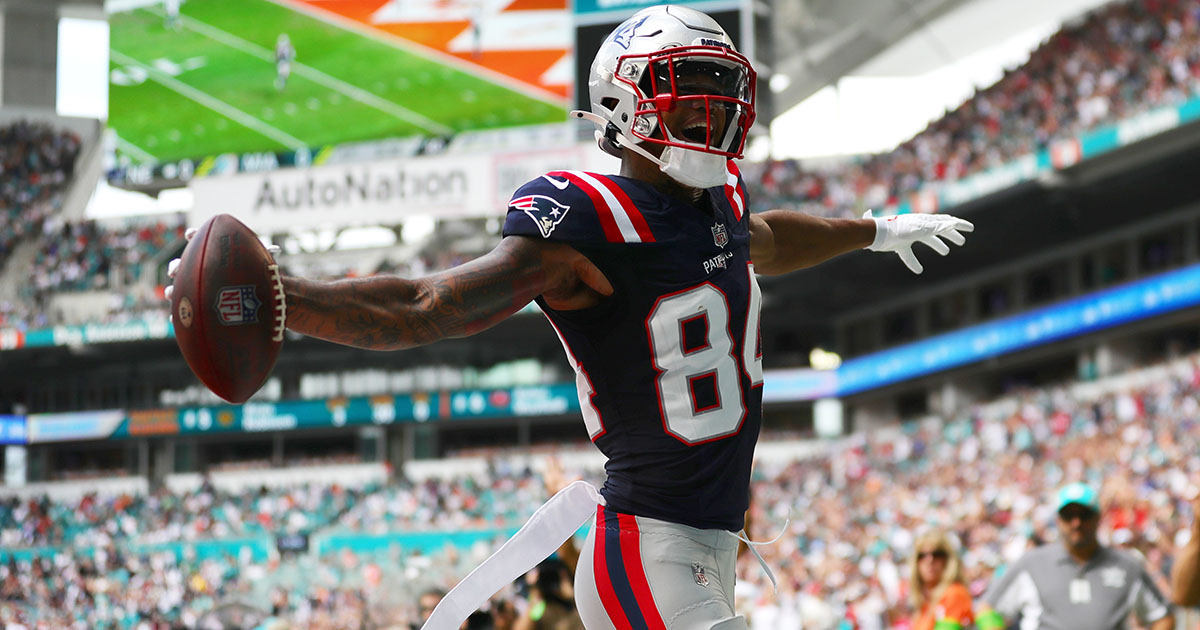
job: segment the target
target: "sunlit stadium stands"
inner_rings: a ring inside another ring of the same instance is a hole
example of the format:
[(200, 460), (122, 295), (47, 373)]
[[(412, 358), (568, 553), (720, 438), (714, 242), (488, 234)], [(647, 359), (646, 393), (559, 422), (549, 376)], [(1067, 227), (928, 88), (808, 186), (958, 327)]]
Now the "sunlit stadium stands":
[[(758, 210), (784, 206), (826, 216), (857, 217), (868, 209), (883, 210), (905, 204), (919, 211), (935, 211), (928, 188), (1002, 166), (1051, 147), (1057, 141), (1071, 141), (1084, 132), (1158, 107), (1179, 105), (1200, 96), (1200, 7), (1194, 2), (1112, 2), (1067, 26), (1033, 52), (1026, 63), (1007, 72), (998, 83), (982, 91), (888, 154), (849, 159), (832, 166), (809, 166), (791, 159), (744, 165), (747, 178), (759, 185), (751, 185), (752, 207)], [(886, 115), (887, 103), (879, 103), (881, 115)]]
[(4, 175), (0, 189), (0, 269), (4, 266), (7, 258), (18, 241), (38, 236), (44, 221), (61, 210), (61, 197), (74, 170), (75, 162), (81, 147), (80, 137), (71, 132), (65, 132), (40, 123), (16, 122), (0, 128), (0, 174)]
[[(980, 593), (994, 572), (1015, 559), (1031, 541), (1053, 540), (1052, 491), (1067, 480), (1084, 480), (1103, 488), (1102, 536), (1112, 544), (1139, 550), (1159, 576), (1169, 572), (1172, 547), (1186, 536), (1198, 462), (1190, 448), (1200, 432), (1195, 420), (1200, 383), (1200, 356), (1194, 355), (1104, 379), (1031, 389), (974, 406), (958, 417), (935, 417), (830, 442), (807, 458), (760, 458), (755, 475), (750, 533), (754, 539), (771, 539), (790, 521), (780, 543), (760, 549), (781, 579), (775, 595), (751, 557), (739, 566), (739, 592), (756, 616), (797, 619), (806, 627), (825, 627), (850, 613), (894, 624), (904, 617), (904, 565), (915, 533), (928, 526), (948, 527), (961, 540), (970, 588)], [(6, 561), (0, 586), (30, 609), (53, 609), (57, 590), (38, 587), (92, 571), (109, 577), (106, 585), (82, 578), (74, 586), (83, 616), (122, 614), (90, 602), (102, 591), (115, 600), (139, 600), (144, 587), (127, 580), (137, 566), (156, 566), (144, 588), (175, 589), (159, 612), (169, 619), (188, 618), (240, 593), (290, 590), (289, 612), (301, 616), (301, 599), (330, 586), (327, 576), (343, 576), (342, 595), (356, 594), (333, 608), (354, 607), (358, 597), (381, 603), (384, 590), (399, 588), (412, 594), (429, 585), (452, 585), (494, 543), (523, 522), (548, 496), (539, 474), (503, 463), (515, 454), (494, 450), (470, 476), (420, 481), (365, 481), (358, 487), (316, 482), (222, 491), (207, 481), (186, 490), (87, 495), (77, 499), (11, 498), (0, 504), (0, 557)], [(310, 553), (280, 555), (275, 535), (305, 534)], [(567, 469), (595, 480), (595, 468)], [(402, 614), (405, 606), (390, 600), (390, 613)], [(241, 479), (254, 480), (255, 471), (244, 471)]]
[[(1017, 229), (978, 230), (962, 251), (963, 269), (930, 270), (915, 280), (894, 259), (855, 253), (830, 275), (797, 273), (819, 289), (786, 293), (781, 280), (762, 278), (763, 313), (762, 342), (765, 358), (763, 433), (755, 453), (747, 531), (758, 548), (779, 579), (777, 591), (751, 555), (739, 558), (736, 597), (753, 630), (910, 628), (907, 564), (919, 531), (944, 527), (959, 541), (968, 588), (975, 597), (1030, 545), (1056, 540), (1052, 494), (1065, 481), (1085, 481), (1101, 489), (1103, 543), (1139, 552), (1160, 583), (1188, 535), (1200, 482), (1200, 338), (1194, 302), (1155, 310), (1185, 290), (1200, 295), (1200, 198), (1192, 181), (1174, 181), (1149, 211), (1137, 178), (1103, 212), (1129, 217), (1090, 231), (1096, 182), (1143, 171), (1200, 165), (1200, 106), (1200, 0), (1112, 1), (1067, 23), (1019, 65), (889, 153), (818, 160), (741, 161), (754, 212), (778, 207), (844, 219), (875, 213), (952, 211), (993, 221), (1019, 180), (1057, 220), (1063, 248), (1008, 259), (1007, 245), (1026, 236)], [(290, 333), (270, 379), (248, 405), (226, 405), (191, 375), (175, 348), (165, 299), (166, 266), (185, 246), (186, 213), (90, 218), (64, 210), (84, 167), (100, 170), (89, 141), (71, 127), (0, 120), (0, 472), (0, 628), (7, 630), (401, 629), (419, 628), (418, 595), (457, 584), (570, 478), (602, 483), (604, 461), (578, 419), (577, 375), (535, 307), (480, 335), (391, 354), (351, 349)], [(376, 86), (374, 64), (355, 66), (313, 54), (324, 37), (350, 36), (365, 61), (397, 54), (371, 23), (322, 18), (320, 2), (190, 2), (179, 26), (168, 26), (158, 0), (129, 0), (112, 20), (113, 117), (108, 121), (112, 184), (147, 191), (198, 183), (209, 188), (209, 207), (235, 179), (278, 210), (271, 232), (284, 273), (329, 280), (390, 273), (411, 279), (459, 265), (491, 250), (500, 239), (504, 200), (490, 189), (533, 169), (597, 152), (589, 136), (575, 145), (576, 127), (555, 123), (563, 106), (458, 67), (467, 52), (448, 65), (418, 56)], [(467, 163), (455, 177), (489, 181), (466, 196), (497, 205), (485, 219), (427, 195), (419, 212), (387, 214), (425, 183), (451, 181), (439, 168)], [(324, 191), (369, 190), (359, 167), (382, 183), (370, 221), (346, 220), (336, 203), (292, 227), (285, 222)], [(287, 92), (271, 85), (273, 28), (243, 21), (238, 13), (294, 22), (297, 69)], [(232, 95), (208, 56), (236, 55), (251, 87)], [(830, 314), (798, 298), (815, 292), (860, 294)], [(996, 177), (970, 197), (942, 193), (964, 182), (1017, 171), (1020, 178)], [(477, 129), (524, 121), (546, 129), (504, 137)], [(870, 274), (879, 287), (904, 274), (893, 294), (878, 300), (857, 281)], [(523, 611), (531, 604), (519, 581), (496, 596)], [(188, 59), (154, 58), (176, 38), (195, 48)], [(842, 368), (857, 361), (860, 389), (837, 390)], [(989, 344), (1018, 327), (1025, 340), (995, 352)], [(537, 77), (565, 90), (558, 73), (542, 67)], [(1176, 153), (1144, 147), (1174, 135)], [(427, 93), (452, 94), (455, 106), (438, 107)], [(1064, 185), (1071, 175), (1099, 162), (1105, 168)], [(188, 124), (147, 112), (185, 111)], [(814, 334), (800, 318), (833, 321)], [(328, 122), (341, 114), (354, 123), (341, 131)], [(301, 126), (278, 135), (289, 116)], [(1087, 138), (1108, 142), (1089, 154)]]
[[(1111, 3), (1069, 25), (1032, 53), (1030, 59), (890, 153), (846, 160), (822, 166), (787, 159), (743, 164), (754, 209), (793, 208), (820, 215), (848, 217), (861, 215), (865, 209), (933, 211), (938, 208), (932, 192), (938, 185), (999, 167), (1091, 130), (1163, 106), (1176, 106), (1200, 97), (1200, 30), (1195, 3)], [(103, 285), (110, 280), (93, 275), (132, 274), (126, 266), (141, 263), (141, 254), (131, 254), (134, 260), (117, 259), (93, 248), (127, 234), (129, 228), (75, 227), (54, 224), (45, 232), (40, 222), (51, 213), (53, 181), (61, 182), (78, 147), (78, 138), (22, 127), (9, 130), (18, 148), (30, 144), (19, 137), (43, 133), (37, 156), (21, 169), (39, 183), (27, 190), (6, 192), (10, 229), (0, 231), (0, 256), (17, 239), (40, 235), (39, 264), (34, 277), (37, 304), (44, 304), (47, 293)], [(399, 246), (353, 261), (332, 251), (285, 256), (283, 262), (297, 272), (322, 277), (343, 277), (381, 273), (416, 275), (453, 266), (485, 252), (497, 241), (496, 229), (483, 230), (480, 222), (446, 221), (417, 249)], [(0, 304), (0, 315), (12, 324), (41, 326), (88, 316), (61, 312), (57, 316), (11, 304)], [(63, 268), (56, 267), (65, 235), (88, 231), (89, 249), (75, 252)], [(144, 306), (153, 310), (154, 302), (148, 294), (136, 304), (116, 304), (100, 319), (111, 321), (121, 311)], [(19, 209), (14, 205), (19, 197), (27, 200)]]

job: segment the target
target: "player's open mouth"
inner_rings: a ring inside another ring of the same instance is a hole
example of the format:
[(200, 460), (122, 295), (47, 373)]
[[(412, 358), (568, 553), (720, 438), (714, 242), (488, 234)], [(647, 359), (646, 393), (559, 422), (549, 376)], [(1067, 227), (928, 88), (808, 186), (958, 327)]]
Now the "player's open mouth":
[(703, 144), (707, 143), (708, 137), (706, 120), (699, 120), (686, 125), (681, 135), (687, 140), (694, 143)]

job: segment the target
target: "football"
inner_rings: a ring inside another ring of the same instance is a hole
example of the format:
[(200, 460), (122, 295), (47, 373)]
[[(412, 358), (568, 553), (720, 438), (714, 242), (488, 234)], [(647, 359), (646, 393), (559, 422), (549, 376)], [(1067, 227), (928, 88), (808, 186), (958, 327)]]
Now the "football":
[(231, 403), (241, 403), (247, 400), (265, 383), (273, 368), (281, 348), (286, 321), (285, 298), (278, 268), (270, 254), (252, 230), (230, 215), (222, 214), (205, 221), (185, 249), (175, 276), (171, 304), (171, 317), (178, 346), (192, 371), (214, 393)]

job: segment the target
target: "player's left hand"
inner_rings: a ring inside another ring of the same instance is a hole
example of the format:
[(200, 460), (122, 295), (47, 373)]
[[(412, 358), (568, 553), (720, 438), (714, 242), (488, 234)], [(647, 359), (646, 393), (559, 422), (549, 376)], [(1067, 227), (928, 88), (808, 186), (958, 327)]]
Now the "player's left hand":
[[(181, 263), (181, 258), (174, 258), (168, 262), (167, 272), (168, 278), (173, 280)], [(192, 227), (185, 230), (184, 238), (186, 242), (190, 242), (198, 232), (197, 228)], [(282, 249), (277, 245), (271, 244), (266, 247), (272, 258), (277, 258)], [(167, 301), (171, 300), (173, 294), (174, 284), (165, 287), (164, 292), (164, 297)]]
[(961, 246), (966, 242), (963, 232), (971, 232), (975, 229), (971, 222), (950, 215), (936, 214), (906, 214), (875, 218), (869, 209), (862, 217), (876, 222), (876, 233), (875, 240), (867, 249), (874, 251), (895, 251), (907, 267), (915, 274), (923, 273), (923, 268), (912, 249), (914, 243), (921, 242), (943, 256), (949, 253), (950, 249), (942, 239)]

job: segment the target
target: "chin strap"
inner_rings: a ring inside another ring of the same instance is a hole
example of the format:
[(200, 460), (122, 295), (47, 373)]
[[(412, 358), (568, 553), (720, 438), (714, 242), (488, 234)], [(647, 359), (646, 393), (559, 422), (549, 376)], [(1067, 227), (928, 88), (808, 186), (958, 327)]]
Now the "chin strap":
[(762, 542), (755, 542), (750, 540), (748, 535), (744, 529), (740, 532), (732, 535), (739, 540), (745, 543), (750, 551), (754, 554), (760, 565), (770, 580), (773, 586), (773, 590), (777, 592), (777, 581), (771, 569), (759, 552), (757, 551), (756, 547), (774, 544), (786, 533), (790, 522), (790, 510), (784, 525), (778, 535), (773, 540)]
[[(623, 135), (618, 131), (614, 131), (615, 135), (621, 146), (629, 149), (656, 164), (664, 171), (667, 167), (666, 163)], [(598, 139), (602, 138), (610, 123), (608, 120), (592, 112), (581, 110), (572, 110), (571, 115), (578, 119), (585, 120), (594, 124), (599, 128), (596, 132)]]

